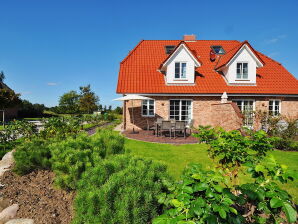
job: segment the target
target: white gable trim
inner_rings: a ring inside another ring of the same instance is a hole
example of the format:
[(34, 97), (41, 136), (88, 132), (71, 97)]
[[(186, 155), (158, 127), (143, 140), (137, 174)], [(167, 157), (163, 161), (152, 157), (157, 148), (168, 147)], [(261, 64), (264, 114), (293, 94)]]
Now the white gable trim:
[(193, 60), (195, 62), (195, 66), (197, 67), (201, 66), (201, 64), (193, 55), (185, 45), (185, 44), (182, 43), (174, 52), (172, 52), (171, 56), (164, 62), (162, 67), (164, 67), (168, 65), (172, 58), (176, 56), (176, 52), (180, 50), (182, 48), (184, 48), (185, 51), (186, 49), (186, 51)]
[(244, 44), (237, 52), (233, 57), (226, 65), (227, 66), (228, 66), (237, 58), (244, 48), (246, 49), (251, 56), (256, 62), (258, 68), (261, 67), (263, 67), (263, 63), (259, 60), (255, 54), (250, 48), (250, 47), (247, 46), (247, 44)]

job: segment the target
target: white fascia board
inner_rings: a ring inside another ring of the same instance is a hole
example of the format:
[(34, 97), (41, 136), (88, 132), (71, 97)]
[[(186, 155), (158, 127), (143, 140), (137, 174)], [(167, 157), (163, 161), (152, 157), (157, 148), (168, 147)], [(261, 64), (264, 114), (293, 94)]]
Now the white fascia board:
[(176, 52), (182, 48), (184, 48), (186, 51), (188, 53), (195, 63), (195, 64), (197, 67), (201, 66), (201, 64), (193, 55), (189, 50), (184, 44), (182, 44), (173, 52), (172, 52), (171, 56), (168, 58), (166, 62), (164, 62), (163, 67), (167, 66), (168, 64), (175, 55), (176, 57)]
[[(145, 93), (132, 93), (135, 94), (146, 96), (222, 96), (222, 93), (217, 93), (203, 94), (205, 93), (199, 94), (180, 94), (176, 93), (172, 94), (166, 94)], [(236, 94), (230, 93), (232, 94), (227, 93), (228, 96), (239, 96), (264, 97), (276, 96), (281, 97), (298, 97), (298, 94), (262, 94)], [(130, 93), (128, 94), (133, 94), (131, 93)]]
[(263, 67), (263, 63), (257, 58), (254, 52), (251, 51), (253, 50), (249, 49), (251, 48), (246, 45), (248, 44), (244, 44), (238, 51), (234, 56), (226, 65), (227, 66), (229, 66), (239, 55), (243, 48), (245, 48), (253, 58), (256, 62), (258, 68), (261, 67)]

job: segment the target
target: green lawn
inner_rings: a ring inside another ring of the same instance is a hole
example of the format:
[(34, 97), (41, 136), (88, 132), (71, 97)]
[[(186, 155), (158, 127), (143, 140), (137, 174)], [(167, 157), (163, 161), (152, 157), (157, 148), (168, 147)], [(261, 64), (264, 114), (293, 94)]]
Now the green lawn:
[[(165, 163), (168, 167), (168, 171), (175, 179), (179, 179), (180, 175), (187, 164), (192, 163), (200, 163), (206, 167), (213, 167), (214, 165), (213, 161), (208, 157), (207, 152), (207, 144), (198, 144), (178, 145), (162, 144), (143, 142), (134, 140), (126, 139), (126, 147), (132, 154), (151, 158), (158, 161)], [(298, 152), (292, 152), (274, 151), (271, 152), (279, 163), (287, 165), (291, 169), (298, 170)], [(295, 202), (298, 203), (298, 180), (282, 186), (294, 197)], [(250, 180), (249, 176), (242, 176), (241, 181), (242, 183)]]

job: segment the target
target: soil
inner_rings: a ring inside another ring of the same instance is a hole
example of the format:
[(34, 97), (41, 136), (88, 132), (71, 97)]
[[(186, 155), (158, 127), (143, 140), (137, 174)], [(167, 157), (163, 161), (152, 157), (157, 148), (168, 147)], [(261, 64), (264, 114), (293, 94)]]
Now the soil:
[(67, 192), (54, 187), (53, 182), (55, 174), (50, 171), (41, 170), (39, 171), (35, 171), (29, 174), (23, 176), (19, 176), (10, 171), (5, 172), (3, 176), (0, 179), (0, 183), (4, 185), (4, 187), (0, 189), (0, 196), (10, 200), (10, 205), (17, 203), (20, 207), (17, 214), (17, 218), (26, 218), (33, 219), (35, 224), (66, 224), (70, 223), (73, 215), (72, 204), (74, 196), (74, 192)]

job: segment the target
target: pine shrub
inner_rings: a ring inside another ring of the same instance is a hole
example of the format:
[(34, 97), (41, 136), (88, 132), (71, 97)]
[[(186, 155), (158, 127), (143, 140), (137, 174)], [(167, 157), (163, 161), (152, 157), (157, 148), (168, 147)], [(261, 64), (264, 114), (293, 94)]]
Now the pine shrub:
[(24, 141), (22, 144), (18, 145), (14, 154), (15, 163), (14, 170), (17, 174), (22, 175), (32, 172), (33, 170), (40, 169), (49, 169), (51, 166), (50, 160), (51, 156), (51, 153), (49, 147), (49, 142), (41, 139), (36, 138), (31, 141)]
[(124, 139), (116, 133), (109, 131), (101, 131), (94, 135), (95, 136), (90, 137), (84, 134), (80, 135), (76, 138), (69, 138), (64, 141), (50, 145), (52, 156), (51, 161), (53, 170), (56, 174), (55, 183), (60, 187), (65, 189), (72, 190), (76, 189), (77, 183), (80, 179), (82, 174), (88, 167), (92, 167), (103, 159), (104, 159), (111, 155), (124, 153)]
[(77, 224), (86, 223), (108, 223), (139, 224), (150, 223), (153, 218), (158, 215), (160, 208), (156, 196), (163, 192), (164, 187), (161, 180), (164, 178), (168, 178), (165, 166), (147, 159), (132, 157), (125, 155), (121, 155), (109, 159), (86, 171), (80, 183), (74, 205), (76, 213), (73, 223)]

